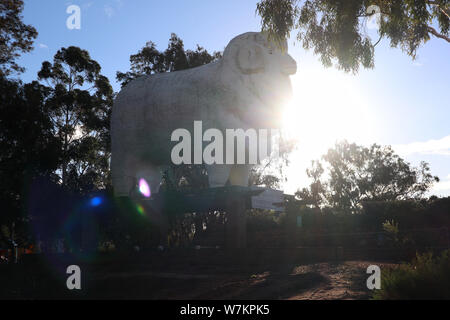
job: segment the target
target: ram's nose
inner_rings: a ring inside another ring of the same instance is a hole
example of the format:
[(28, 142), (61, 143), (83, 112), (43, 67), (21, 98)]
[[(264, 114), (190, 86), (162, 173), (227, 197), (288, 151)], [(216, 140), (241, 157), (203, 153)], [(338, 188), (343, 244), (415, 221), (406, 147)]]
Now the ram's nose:
[(282, 69), (283, 74), (290, 75), (292, 75), (296, 73), (297, 69), (297, 65), (295, 60), (288, 54), (287, 54), (283, 56)]

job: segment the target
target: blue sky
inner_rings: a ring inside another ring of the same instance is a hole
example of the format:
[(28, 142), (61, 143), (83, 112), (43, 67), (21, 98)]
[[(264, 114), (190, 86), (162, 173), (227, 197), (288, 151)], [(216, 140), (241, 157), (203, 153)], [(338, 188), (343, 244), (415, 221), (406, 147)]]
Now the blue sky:
[[(320, 131), (320, 137), (316, 140), (298, 130), (301, 142), (289, 172), (289, 182), (285, 189), (289, 192), (307, 183), (304, 171), (310, 160), (319, 156), (338, 138), (343, 137), (362, 143), (390, 144), (413, 165), (422, 160), (429, 162), (433, 172), (443, 180), (432, 192), (438, 195), (450, 195), (450, 104), (449, 99), (450, 45), (443, 40), (432, 39), (419, 50), (417, 60), (413, 61), (399, 49), (391, 48), (385, 39), (376, 47), (376, 65), (374, 70), (362, 70), (356, 75), (349, 75), (335, 69), (325, 69), (311, 52), (305, 52), (299, 44), (290, 43), (290, 52), (298, 64), (298, 72), (293, 80), (296, 111), (292, 114), (298, 119), (296, 127), (312, 128), (307, 116), (320, 109), (321, 118), (313, 127), (315, 132)], [(88, 50), (93, 58), (101, 64), (103, 74), (109, 78), (115, 89), (120, 90), (115, 80), (116, 71), (127, 71), (129, 67), (129, 56), (137, 52), (150, 39), (162, 50), (166, 48), (170, 33), (174, 32), (184, 40), (185, 48), (192, 49), (198, 43), (210, 51), (223, 50), (230, 39), (242, 32), (260, 30), (260, 19), (255, 13), (257, 0), (237, 0), (217, 1), (195, 0), (167, 0), (163, 1), (143, 0), (89, 0), (71, 1), (49, 0), (25, 0), (24, 20), (35, 27), (39, 33), (33, 52), (23, 55), (19, 62), (28, 70), (20, 77), (25, 81), (35, 80), (42, 61), (51, 59), (58, 49), (72, 45)], [(81, 6), (81, 30), (66, 29), (67, 7), (72, 4)], [(338, 125), (332, 122), (338, 115), (344, 124)], [(349, 96), (353, 102), (348, 106), (346, 102)], [(356, 121), (360, 123), (355, 128), (350, 125)]]

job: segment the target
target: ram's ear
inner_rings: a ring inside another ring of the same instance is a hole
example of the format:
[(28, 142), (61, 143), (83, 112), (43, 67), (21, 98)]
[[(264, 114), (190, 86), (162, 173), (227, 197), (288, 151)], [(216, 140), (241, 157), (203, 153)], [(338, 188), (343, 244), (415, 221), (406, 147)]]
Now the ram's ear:
[(244, 74), (248, 74), (259, 73), (264, 71), (264, 61), (263, 52), (261, 47), (256, 45), (246, 45), (241, 47), (238, 51), (237, 56), (237, 64), (239, 68)]

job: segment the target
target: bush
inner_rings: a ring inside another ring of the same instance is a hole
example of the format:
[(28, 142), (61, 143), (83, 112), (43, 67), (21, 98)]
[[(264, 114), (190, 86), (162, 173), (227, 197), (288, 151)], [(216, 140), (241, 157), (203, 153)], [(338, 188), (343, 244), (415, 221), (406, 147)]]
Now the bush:
[(440, 256), (433, 258), (433, 254), (429, 252), (421, 255), (417, 254), (415, 259), (409, 264), (402, 265), (397, 268), (382, 272), (381, 277), (381, 289), (375, 291), (373, 298), (381, 300), (394, 299), (406, 300), (417, 299), (450, 299), (450, 250), (446, 250)]

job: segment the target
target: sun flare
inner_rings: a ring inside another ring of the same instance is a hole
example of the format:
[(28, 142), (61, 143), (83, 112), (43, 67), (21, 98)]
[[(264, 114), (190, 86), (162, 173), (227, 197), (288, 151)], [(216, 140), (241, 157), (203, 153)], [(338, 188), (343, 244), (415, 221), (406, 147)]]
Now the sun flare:
[(286, 136), (297, 141), (297, 148), (290, 156), (291, 164), (288, 169), (292, 174), (298, 185), (298, 179), (305, 180), (303, 173), (312, 160), (320, 158), (337, 141), (345, 139), (349, 141), (364, 144), (369, 144), (375, 141), (373, 136), (374, 118), (369, 108), (368, 100), (362, 97), (354, 80), (351, 75), (347, 75), (342, 72), (326, 69), (303, 70), (301, 75), (292, 76), (293, 98), (284, 109), (283, 118), (283, 130)]

